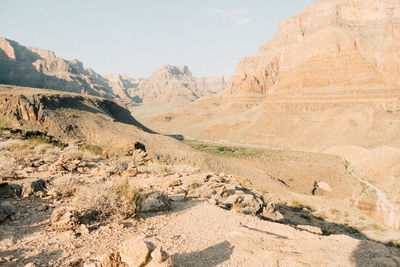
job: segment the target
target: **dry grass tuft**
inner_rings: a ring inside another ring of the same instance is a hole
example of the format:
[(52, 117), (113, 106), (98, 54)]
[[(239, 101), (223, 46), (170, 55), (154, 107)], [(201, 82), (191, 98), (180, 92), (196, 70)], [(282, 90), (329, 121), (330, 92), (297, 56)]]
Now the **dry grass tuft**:
[(117, 215), (125, 218), (134, 217), (141, 211), (142, 203), (142, 197), (135, 187), (130, 184), (128, 178), (123, 178), (113, 181), (107, 181), (95, 184), (82, 188), (77, 195), (77, 203), (83, 208), (87, 214), (93, 214), (97, 220), (102, 220), (109, 216)]
[(49, 191), (54, 191), (59, 195), (66, 198), (73, 197), (82, 185), (82, 183), (76, 178), (72, 176), (68, 175), (64, 175), (56, 178), (50, 183), (48, 187)]

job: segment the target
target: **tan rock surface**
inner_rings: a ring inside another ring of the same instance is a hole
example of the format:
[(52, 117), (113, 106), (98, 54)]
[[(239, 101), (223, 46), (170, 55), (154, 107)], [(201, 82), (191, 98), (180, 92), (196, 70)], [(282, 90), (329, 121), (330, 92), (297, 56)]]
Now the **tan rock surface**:
[(111, 89), (108, 85), (107, 80), (97, 73), (90, 69), (85, 69), (81, 61), (75, 60), (70, 61), (55, 56), (54, 52), (47, 50), (23, 46), (16, 42), (2, 37), (0, 40), (0, 64), (2, 68), (0, 75), (0, 83), (41, 88), (54, 89), (63, 91), (95, 95), (113, 99), (118, 97)]
[(232, 93), (248, 92), (265, 94), (282, 90), (292, 89), (333, 86), (352, 86), (382, 84), (393, 86), (399, 86), (398, 74), (400, 70), (400, 51), (399, 46), (400, 30), (400, 5), (399, 1), (383, 0), (379, 1), (373, 0), (362, 1), (342, 0), (336, 0), (330, 1), (320, 0), (305, 8), (303, 12), (282, 22), (274, 37), (261, 47), (257, 53), (253, 56), (242, 59), (230, 81), (227, 92)]

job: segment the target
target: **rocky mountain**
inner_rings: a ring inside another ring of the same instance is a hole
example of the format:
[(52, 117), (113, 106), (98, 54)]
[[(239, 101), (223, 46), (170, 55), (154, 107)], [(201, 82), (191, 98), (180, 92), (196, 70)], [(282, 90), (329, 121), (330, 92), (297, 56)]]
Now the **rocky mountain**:
[(133, 89), (133, 88), (137, 88), (138, 84), (142, 79), (137, 79), (131, 78), (126, 75), (122, 74), (112, 74), (104, 76), (108, 81), (108, 85), (112, 88), (113, 92), (121, 98), (127, 100), (125, 99), (130, 99), (136, 102), (141, 102), (141, 99), (135, 97), (131, 98), (129, 91)]
[(192, 102), (200, 97), (210, 94), (216, 93), (224, 89), (227, 82), (227, 77), (223, 76), (217, 76), (198, 78), (194, 77), (187, 66), (177, 66), (165, 65), (154, 71), (150, 77), (142, 79), (134, 79), (130, 78), (125, 75), (112, 75), (106, 76), (110, 85), (117, 94), (134, 99), (136, 103), (153, 104), (178, 103), (181, 105)]
[(75, 60), (68, 61), (55, 55), (52, 51), (23, 46), (16, 42), (2, 37), (0, 40), (0, 83), (40, 88), (55, 89), (61, 91), (72, 92), (104, 97), (113, 99), (117, 97), (108, 85), (108, 80), (103, 77), (91, 69), (84, 68), (82, 62)]
[(168, 103), (175, 102), (187, 104), (202, 96), (220, 91), (225, 87), (226, 78), (215, 77), (196, 79), (187, 67), (164, 66), (158, 69), (148, 79), (136, 79), (120, 74), (111, 74), (104, 77), (89, 68), (84, 68), (83, 63), (77, 60), (67, 60), (56, 56), (53, 51), (24, 46), (14, 41), (1, 37), (0, 42), (0, 84), (6, 84), (38, 88), (55, 89), (55, 90), (101, 96), (110, 99), (119, 99), (126, 103), (134, 102), (139, 103)]
[(399, 75), (400, 69), (400, 2), (389, 0), (368, 0), (364, 1), (342, 0), (319, 0), (305, 8), (303, 12), (281, 23), (274, 37), (261, 47), (255, 55), (242, 59), (237, 67), (228, 87), (227, 92), (232, 94), (250, 92), (265, 94), (285, 90), (293, 90), (301, 88), (318, 88), (330, 86), (360, 86), (383, 85), (398, 87), (400, 83)]

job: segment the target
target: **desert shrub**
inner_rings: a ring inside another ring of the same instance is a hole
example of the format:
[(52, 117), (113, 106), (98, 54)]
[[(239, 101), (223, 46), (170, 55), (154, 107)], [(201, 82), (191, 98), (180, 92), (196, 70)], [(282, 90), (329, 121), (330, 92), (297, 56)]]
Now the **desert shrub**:
[(125, 218), (134, 217), (141, 211), (142, 203), (142, 197), (135, 187), (130, 184), (128, 178), (124, 178), (116, 181), (107, 181), (89, 185), (89, 186), (82, 188), (77, 195), (77, 203), (83, 208), (87, 214), (91, 214), (95, 215), (95, 219), (100, 220), (104, 219), (109, 216), (118, 215)]
[(87, 143), (85, 143), (81, 145), (80, 148), (83, 151), (88, 151), (92, 153), (97, 155), (101, 155), (103, 151), (102, 147), (100, 147), (100, 146)]
[(61, 196), (66, 198), (74, 196), (75, 194), (82, 185), (80, 181), (76, 178), (72, 176), (68, 175), (64, 175), (64, 176), (57, 177), (52, 181), (50, 183), (48, 187), (49, 192), (50, 191), (54, 191)]
[(131, 186), (129, 182), (129, 178), (124, 178), (114, 184), (113, 189), (117, 202), (116, 201), (117, 210), (126, 217), (132, 217), (139, 213), (141, 209), (142, 205), (142, 198), (140, 194), (135, 187)]
[(228, 152), (232, 153), (238, 150), (238, 148), (234, 147), (230, 148), (232, 147), (219, 146), (215, 149), (219, 152)]

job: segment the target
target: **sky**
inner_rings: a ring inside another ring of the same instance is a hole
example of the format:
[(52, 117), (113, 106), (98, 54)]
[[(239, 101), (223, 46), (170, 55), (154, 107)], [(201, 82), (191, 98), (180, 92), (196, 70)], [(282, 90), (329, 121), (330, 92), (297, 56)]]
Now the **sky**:
[(59, 56), (69, 60), (76, 59), (82, 61), (85, 67), (90, 67), (100, 74), (121, 73), (134, 78), (147, 77), (157, 68), (167, 64), (181, 66), (186, 64), (195, 76), (231, 75), (240, 59), (253, 54), (276, 32), (280, 21), (295, 15), (302, 11), (304, 7), (315, 1), (311, 0), (95, 0), (0, 0), (0, 36), (17, 41), (22, 45), (51, 50)]

